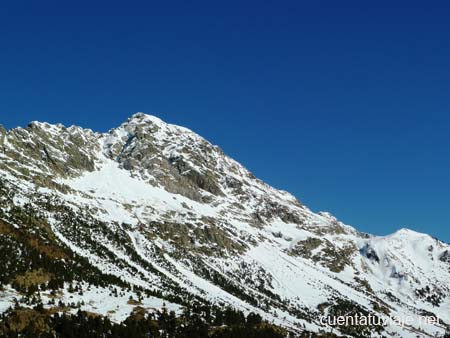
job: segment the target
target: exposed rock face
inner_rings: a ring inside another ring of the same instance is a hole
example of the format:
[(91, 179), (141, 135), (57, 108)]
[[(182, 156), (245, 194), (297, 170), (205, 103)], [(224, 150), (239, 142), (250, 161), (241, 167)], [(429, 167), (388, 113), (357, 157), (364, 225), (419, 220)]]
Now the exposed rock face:
[(445, 262), (449, 264), (450, 266), (450, 252), (448, 250), (444, 251), (440, 256), (439, 259), (443, 262)]
[(7, 160), (2, 162), (2, 166), (20, 170), (26, 169), (32, 174), (45, 174), (54, 176), (71, 177), (78, 175), (86, 171), (93, 171), (95, 168), (96, 155), (99, 149), (99, 145), (98, 141), (99, 135), (87, 130), (77, 127), (66, 128), (61, 125), (52, 125), (45, 123), (33, 122), (26, 128), (17, 128), (7, 132), (3, 129), (0, 133), (1, 144), (3, 148), (3, 152), (6, 156)]
[(381, 262), (376, 252), (373, 248), (371, 248), (369, 244), (366, 244), (360, 251), (362, 255), (371, 260), (377, 263)]
[[(60, 285), (57, 274), (66, 282), (88, 283), (101, 288), (106, 280), (113, 289), (127, 284), (137, 286), (152, 296), (178, 306), (194, 300), (259, 312), (267, 319), (297, 332), (305, 326), (311, 331), (330, 330), (317, 319), (327, 311), (339, 313), (351, 308), (382, 316), (406, 314), (418, 319), (423, 312), (438, 314), (444, 322), (450, 323), (450, 315), (445, 307), (450, 301), (449, 246), (431, 237), (405, 229), (387, 237), (378, 237), (362, 233), (344, 224), (328, 213), (314, 213), (287, 192), (275, 189), (258, 179), (241, 165), (224, 154), (222, 150), (188, 129), (168, 124), (155, 117), (139, 113), (108, 133), (97, 133), (86, 129), (34, 122), (27, 127), (7, 131), (0, 126), (0, 252), (6, 259), (0, 281), (8, 290), (31, 276), (33, 280)], [(399, 326), (385, 327), (384, 336), (415, 337), (420, 327), (415, 324), (406, 331)], [(359, 334), (378, 334), (380, 327), (363, 329)], [(113, 316), (115, 310), (102, 303), (95, 309), (107, 309)], [(442, 332), (443, 327), (427, 327), (428, 333)]]

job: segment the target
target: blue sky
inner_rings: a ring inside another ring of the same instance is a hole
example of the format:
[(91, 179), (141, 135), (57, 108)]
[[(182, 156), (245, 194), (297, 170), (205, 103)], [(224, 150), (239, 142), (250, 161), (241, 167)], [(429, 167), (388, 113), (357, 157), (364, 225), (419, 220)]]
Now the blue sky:
[(447, 2), (357, 1), (194, 1), (96, 2), (17, 1), (12, 4), (0, 3), (0, 123), (9, 128), (36, 120), (76, 124), (102, 131), (116, 126), (132, 113), (138, 111), (153, 113), (167, 121), (187, 126), (218, 145), (264, 180), (277, 187), (290, 191), (314, 210), (328, 210), (345, 222), (365, 231), (378, 234), (387, 234), (401, 227), (427, 232), (450, 242), (450, 63), (450, 8)]

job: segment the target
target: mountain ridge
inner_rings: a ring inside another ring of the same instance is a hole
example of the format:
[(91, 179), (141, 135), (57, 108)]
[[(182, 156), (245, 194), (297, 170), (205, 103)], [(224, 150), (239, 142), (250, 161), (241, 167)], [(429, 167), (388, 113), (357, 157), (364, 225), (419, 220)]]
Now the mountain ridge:
[[(31, 122), (27, 128), (0, 129), (0, 168), (3, 189), (14, 194), (13, 198), (3, 198), (0, 219), (14, 227), (0, 234), (6, 238), (16, 231), (27, 233), (42, 232), (38, 237), (63, 251), (68, 250), (90, 267), (94, 280), (97, 268), (117, 283), (135, 285), (149, 292), (149, 303), (166, 298), (175, 311), (192, 298), (214, 304), (226, 304), (246, 312), (252, 311), (277, 324), (294, 331), (333, 331), (337, 334), (363, 334), (413, 337), (419, 332), (444, 334), (449, 317), (445, 310), (450, 303), (450, 290), (447, 281), (450, 276), (450, 246), (428, 235), (402, 229), (388, 236), (376, 236), (362, 233), (340, 222), (328, 212), (314, 213), (287, 192), (276, 189), (258, 179), (242, 165), (225, 155), (223, 151), (189, 129), (169, 124), (154, 116), (136, 113), (118, 127), (102, 134), (75, 126), (52, 125), (44, 122)], [(400, 315), (418, 318), (425, 312), (439, 317), (443, 324), (427, 327), (411, 326), (407, 329), (394, 325), (381, 329), (377, 327), (333, 328), (321, 325), (317, 317), (341, 313), (342, 311), (374, 313), (382, 317)], [(39, 219), (35, 224), (23, 223), (22, 214)], [(3, 283), (13, 295), (11, 280), (4, 279)], [(110, 315), (116, 322), (124, 319), (124, 313), (119, 316)], [(83, 276), (79, 283), (87, 283)], [(86, 305), (83, 309), (94, 310)]]

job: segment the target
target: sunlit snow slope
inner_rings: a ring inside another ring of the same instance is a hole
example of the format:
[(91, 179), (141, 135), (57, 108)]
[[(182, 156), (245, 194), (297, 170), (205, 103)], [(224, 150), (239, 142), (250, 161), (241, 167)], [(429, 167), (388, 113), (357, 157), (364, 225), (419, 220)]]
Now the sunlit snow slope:
[[(290, 194), (271, 187), (255, 177), (241, 165), (224, 154), (222, 150), (188, 129), (166, 123), (155, 117), (138, 113), (117, 128), (103, 134), (80, 128), (34, 122), (27, 127), (8, 131), (0, 129), (0, 169), (2, 190), (1, 219), (19, 232), (25, 226), (15, 213), (17, 209), (34, 211), (46, 226), (35, 232), (50, 242), (56, 241), (103, 273), (152, 293), (143, 306), (149, 309), (164, 302), (177, 311), (187, 300), (196, 299), (223, 306), (230, 305), (247, 312), (258, 312), (267, 319), (292, 330), (331, 331), (319, 321), (321, 316), (351, 312), (373, 313), (383, 318), (391, 316), (410, 316), (416, 320), (407, 326), (389, 325), (379, 332), (373, 327), (362, 333), (374, 336), (407, 337), (443, 335), (450, 320), (450, 247), (437, 239), (405, 229), (385, 237), (368, 235), (342, 223), (328, 213), (313, 213)], [(123, 320), (126, 310), (117, 311), (119, 298), (91, 295), (86, 310), (110, 315), (114, 320)], [(6, 309), (15, 291), (9, 288), (0, 293), (0, 311)], [(441, 324), (424, 326), (419, 319), (425, 315), (435, 315), (441, 319)], [(350, 333), (334, 328), (337, 335)], [(96, 293), (102, 295), (106, 288), (99, 288)]]

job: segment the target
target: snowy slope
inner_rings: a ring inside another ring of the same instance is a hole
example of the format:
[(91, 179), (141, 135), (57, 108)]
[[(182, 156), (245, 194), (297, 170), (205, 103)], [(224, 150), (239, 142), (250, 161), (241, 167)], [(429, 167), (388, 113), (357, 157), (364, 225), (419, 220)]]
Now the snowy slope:
[[(80, 128), (34, 122), (29, 128), (18, 128), (0, 135), (2, 149), (0, 153), (2, 181), (16, 192), (14, 198), (3, 204), (4, 217), (10, 219), (13, 205), (24, 207), (29, 203), (38, 206), (59, 241), (94, 266), (131, 284), (163, 293), (161, 297), (196, 297), (215, 304), (228, 304), (247, 312), (257, 312), (277, 324), (297, 330), (330, 331), (318, 318), (337, 310), (345, 302), (350, 302), (354, 308), (377, 314), (381, 317), (402, 316), (415, 319), (407, 326), (389, 325), (382, 334), (389, 336), (410, 337), (444, 334), (446, 323), (450, 323), (450, 259), (449, 246), (427, 235), (403, 229), (389, 236), (379, 237), (361, 233), (326, 213), (315, 214), (289, 193), (275, 189), (254, 177), (247, 169), (223, 153), (221, 149), (186, 128), (168, 124), (155, 117), (138, 113), (117, 128), (103, 134)], [(89, 311), (106, 313), (119, 306), (105, 296), (85, 295), (89, 300)], [(443, 321), (438, 325), (421, 325), (420, 318), (425, 313), (434, 314)], [(65, 211), (40, 204), (37, 200), (51, 200), (53, 204), (66, 206)], [(162, 300), (152, 295), (145, 307), (159, 306)], [(1, 304), (11, 302), (10, 295), (6, 293)], [(180, 307), (174, 302), (167, 302), (175, 311)], [(115, 319), (122, 320), (126, 314), (118, 312)], [(64, 214), (68, 212), (73, 213), (69, 221)]]

